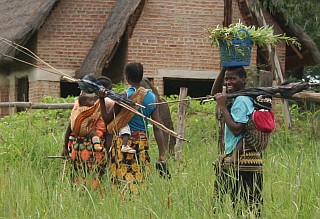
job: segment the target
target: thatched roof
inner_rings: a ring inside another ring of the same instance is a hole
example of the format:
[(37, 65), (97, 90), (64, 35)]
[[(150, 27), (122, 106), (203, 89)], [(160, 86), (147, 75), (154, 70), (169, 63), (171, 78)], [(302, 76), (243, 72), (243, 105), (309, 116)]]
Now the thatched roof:
[(132, 31), (129, 24), (132, 24), (132, 21), (139, 17), (143, 7), (144, 7), (146, 0), (118, 0), (114, 6), (109, 16), (104, 25), (104, 27), (101, 31), (91, 47), (85, 59), (80, 68), (76, 73), (76, 78), (81, 78), (87, 74), (93, 73), (97, 76), (101, 75), (103, 68), (107, 67), (112, 58), (116, 51), (120, 43), (120, 41), (126, 30), (129, 32)]
[[(20, 45), (25, 45), (33, 34), (39, 29), (55, 4), (58, 0), (2, 0), (0, 10), (0, 37), (7, 39)], [(7, 63), (13, 60), (2, 56), (2, 54), (13, 56), (15, 56), (17, 51), (10, 46), (4, 43), (0, 39), (0, 63)]]
[[(76, 77), (80, 78), (89, 73), (93, 72), (97, 75), (100, 75), (102, 71), (108, 64), (111, 60), (117, 49), (122, 36), (126, 33), (130, 35), (134, 27), (136, 21), (139, 17), (142, 10), (147, 1), (145, 0), (117, 0), (108, 18), (105, 23), (104, 27), (92, 45), (85, 59), (80, 68), (76, 73)], [(0, 36), (23, 46), (27, 43), (30, 38), (41, 26), (58, 0), (2, 0), (0, 11)], [(302, 66), (320, 64), (320, 53), (314, 41), (304, 32), (302, 28), (295, 24), (287, 24), (284, 19), (283, 13), (279, 12), (271, 15), (286, 34), (290, 36), (296, 36), (303, 45), (302, 50), (298, 52), (292, 47), (287, 47), (286, 63), (287, 69), (293, 69)], [(0, 39), (0, 65), (13, 61), (1, 55), (2, 54), (15, 56), (17, 52), (15, 49), (4, 43)], [(250, 12), (248, 7), (240, 7), (240, 9), (245, 19), (256, 25), (254, 16)], [(248, 1), (238, 0), (240, 6)]]

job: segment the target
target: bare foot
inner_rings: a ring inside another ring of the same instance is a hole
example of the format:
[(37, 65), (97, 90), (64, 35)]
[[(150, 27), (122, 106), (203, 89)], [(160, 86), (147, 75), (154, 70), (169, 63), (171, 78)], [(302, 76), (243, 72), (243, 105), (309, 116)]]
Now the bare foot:
[(234, 155), (230, 155), (232, 156), (229, 156), (225, 158), (224, 157), (224, 162), (227, 163), (234, 163), (236, 159)]

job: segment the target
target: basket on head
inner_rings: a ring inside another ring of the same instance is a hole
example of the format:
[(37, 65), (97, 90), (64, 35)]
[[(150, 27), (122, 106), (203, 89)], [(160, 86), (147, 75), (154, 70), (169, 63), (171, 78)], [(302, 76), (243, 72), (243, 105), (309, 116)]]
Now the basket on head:
[[(219, 41), (219, 45), (221, 64), (223, 66), (249, 66), (250, 64), (251, 52), (251, 39), (249, 34), (247, 30), (243, 29), (241, 29), (237, 31), (237, 32), (234, 39), (232, 41), (220, 40)], [(238, 34), (242, 32), (246, 33), (246, 39), (240, 39), (238, 38)]]

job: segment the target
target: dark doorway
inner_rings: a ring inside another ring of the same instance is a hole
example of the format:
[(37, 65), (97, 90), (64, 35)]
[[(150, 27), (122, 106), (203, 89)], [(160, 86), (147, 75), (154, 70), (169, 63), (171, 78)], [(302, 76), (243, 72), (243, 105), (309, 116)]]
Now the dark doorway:
[(124, 34), (117, 48), (117, 45), (114, 49), (115, 54), (112, 56), (112, 60), (109, 62), (107, 64), (103, 70), (102, 75), (103, 75), (110, 78), (111, 79), (113, 84), (117, 84), (124, 81), (124, 70), (126, 63), (128, 51), (128, 41), (126, 38), (126, 34)]
[(179, 95), (180, 91), (180, 87), (187, 87), (188, 89), (188, 96), (192, 97), (192, 98), (205, 96), (210, 95), (211, 90), (213, 83), (214, 80), (206, 79), (207, 80), (195, 79), (184, 79), (178, 78), (180, 79), (174, 78), (164, 78), (164, 95), (166, 96), (175, 95)]
[(80, 89), (77, 83), (63, 82), (61, 82), (60, 85), (60, 93), (62, 98), (67, 98), (69, 96), (79, 96), (80, 92)]
[[(17, 79), (17, 101), (20, 102), (29, 102), (29, 84), (28, 79), (26, 76), (25, 78), (21, 78)], [(20, 112), (24, 110), (25, 109), (21, 107), (17, 107), (17, 112)]]

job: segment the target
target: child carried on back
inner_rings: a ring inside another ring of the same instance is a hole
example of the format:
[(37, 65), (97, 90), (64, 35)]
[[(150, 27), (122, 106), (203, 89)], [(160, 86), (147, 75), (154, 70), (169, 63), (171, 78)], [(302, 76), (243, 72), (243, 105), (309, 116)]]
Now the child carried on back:
[(74, 112), (70, 118), (71, 122), (71, 129), (74, 134), (79, 137), (84, 137), (88, 136), (91, 140), (95, 151), (102, 151), (104, 148), (101, 143), (101, 139), (106, 129), (103, 121), (99, 115), (100, 113), (100, 105), (95, 96), (85, 93), (81, 93), (78, 100), (79, 106)]

